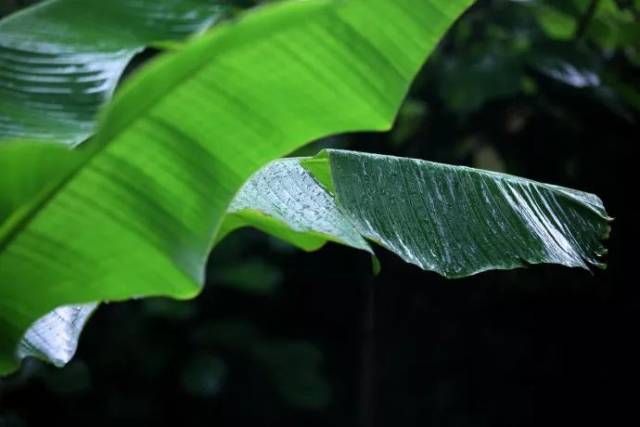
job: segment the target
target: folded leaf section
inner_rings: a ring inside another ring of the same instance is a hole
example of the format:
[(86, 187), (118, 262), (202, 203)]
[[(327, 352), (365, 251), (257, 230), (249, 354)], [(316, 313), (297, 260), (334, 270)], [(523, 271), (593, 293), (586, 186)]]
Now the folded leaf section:
[(259, 171), (247, 181), (231, 203), (221, 231), (218, 235), (220, 240), (233, 229), (250, 225), (281, 238), (303, 249), (310, 250), (317, 249), (325, 242), (329, 240), (366, 251), (371, 251), (370, 247), (353, 225), (337, 206), (334, 197), (323, 189), (301, 164), (298, 158), (276, 160)]

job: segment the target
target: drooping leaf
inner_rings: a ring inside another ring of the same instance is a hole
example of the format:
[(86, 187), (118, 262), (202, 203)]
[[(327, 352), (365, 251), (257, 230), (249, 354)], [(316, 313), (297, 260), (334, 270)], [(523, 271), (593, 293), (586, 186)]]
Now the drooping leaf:
[(246, 179), (266, 163), (314, 139), (344, 131), (388, 129), (413, 77), (445, 31), (471, 0), (312, 0), (280, 3), (264, 7), (191, 42), (179, 51), (163, 56), (134, 76), (118, 95), (101, 119), (95, 137), (77, 150), (86, 158), (56, 186), (0, 237), (0, 372), (8, 372), (16, 366), (15, 348), (22, 335), (35, 320), (61, 306), (152, 295), (191, 298), (199, 293), (206, 259), (230, 201)]
[[(334, 241), (369, 250), (368, 246), (351, 244), (356, 239), (352, 232), (379, 244), (400, 256), (405, 261), (450, 278), (458, 278), (493, 269), (509, 269), (533, 264), (550, 263), (586, 268), (603, 265), (599, 259), (606, 251), (601, 241), (608, 236), (610, 220), (599, 198), (591, 194), (508, 175), (460, 166), (453, 166), (418, 160), (338, 150), (327, 150), (312, 160), (314, 173), (325, 168), (324, 175), (332, 176), (331, 190), (299, 172), (310, 159), (287, 159), (275, 161), (262, 170), (245, 185), (232, 204), (226, 221), (234, 222), (239, 215), (246, 223), (269, 232), (261, 220), (253, 224), (247, 212), (267, 216), (298, 232), (304, 231), (324, 237), (324, 241)], [(289, 239), (276, 230), (275, 234), (297, 244), (297, 238)], [(301, 182), (306, 188), (305, 192), (297, 189)], [(341, 225), (332, 229), (326, 222)]]
[[(304, 249), (316, 249), (329, 240), (371, 252), (365, 239), (378, 243), (407, 262), (451, 278), (458, 278), (493, 269), (508, 269), (542, 263), (553, 263), (573, 267), (602, 266), (600, 258), (606, 251), (601, 241), (608, 236), (610, 220), (600, 200), (594, 195), (500, 173), (417, 160), (339, 150), (328, 150), (314, 158), (296, 158), (276, 160), (259, 171), (240, 190), (229, 207), (222, 229), (228, 232), (243, 226), (253, 226), (290, 242)], [(67, 319), (52, 319), (64, 323)]]
[(72, 144), (82, 142), (93, 130), (97, 109), (110, 98), (120, 77), (131, 58), (148, 44), (179, 40), (206, 29), (221, 15), (222, 8), (217, 0), (49, 0), (10, 16), (0, 22), (0, 140), (8, 138), (34, 138)]

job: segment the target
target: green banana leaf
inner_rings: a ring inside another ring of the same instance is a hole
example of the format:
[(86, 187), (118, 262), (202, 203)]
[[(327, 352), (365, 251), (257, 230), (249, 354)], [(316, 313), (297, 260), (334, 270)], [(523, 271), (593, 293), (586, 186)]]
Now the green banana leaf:
[[(550, 263), (587, 269), (591, 266), (604, 267), (600, 259), (607, 251), (601, 242), (610, 234), (609, 218), (600, 199), (595, 195), (553, 185), (544, 184), (514, 176), (465, 167), (448, 165), (419, 160), (339, 150), (327, 150), (312, 158), (277, 160), (265, 167), (243, 186), (231, 205), (223, 227), (228, 231), (244, 226), (252, 226), (280, 237), (304, 249), (308, 249), (306, 235), (316, 238), (314, 249), (329, 240), (371, 252), (364, 239), (377, 243), (399, 256), (405, 261), (448, 278), (466, 277), (487, 270), (516, 268), (533, 264)], [(289, 234), (281, 233), (282, 228), (292, 230)]]
[(97, 109), (110, 98), (125, 68), (135, 54), (139, 52), (147, 45), (179, 40), (208, 28), (220, 17), (223, 9), (218, 0), (48, 0), (0, 21), (0, 140), (8, 138), (35, 138), (70, 144), (80, 143), (93, 132)]
[[(206, 259), (231, 201), (246, 180), (263, 165), (315, 139), (339, 132), (388, 129), (417, 71), (452, 22), (470, 5), (471, 0), (311, 0), (278, 3), (260, 8), (197, 39), (177, 51), (158, 58), (128, 81), (101, 117), (94, 137), (72, 153), (81, 159), (59, 173), (60, 180), (41, 189), (30, 202), (0, 221), (0, 372), (9, 372), (17, 366), (16, 346), (32, 323), (57, 307), (154, 295), (190, 299), (200, 292)], [(22, 179), (28, 181), (31, 168), (25, 166), (23, 175), (6, 185), (20, 186)]]
[(300, 158), (278, 159), (259, 171), (242, 187), (228, 208), (228, 212), (217, 238), (221, 240), (229, 233), (241, 227), (252, 226), (287, 241), (304, 250), (310, 251), (320, 249), (328, 240), (373, 253), (370, 246), (348, 218), (340, 210), (332, 194), (324, 190), (315, 179), (300, 163)]
[[(405, 261), (450, 278), (458, 278), (493, 269), (508, 269), (542, 263), (552, 263), (588, 269), (590, 265), (603, 266), (600, 258), (606, 251), (601, 241), (608, 237), (610, 220), (600, 199), (594, 195), (503, 174), (418, 160), (337, 150), (328, 150), (313, 158), (278, 159), (259, 171), (240, 190), (229, 207), (219, 238), (240, 227), (252, 226), (279, 237), (307, 250), (317, 249), (330, 240), (372, 253), (365, 239), (375, 242), (399, 256)], [(46, 316), (30, 328), (20, 347), (19, 354), (36, 356), (64, 365), (73, 354), (80, 330), (95, 306), (62, 307)]]

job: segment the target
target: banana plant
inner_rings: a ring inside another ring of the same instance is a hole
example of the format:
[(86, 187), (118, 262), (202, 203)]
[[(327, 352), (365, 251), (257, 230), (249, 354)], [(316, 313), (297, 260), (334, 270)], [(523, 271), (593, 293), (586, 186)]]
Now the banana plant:
[[(497, 173), (418, 160), (329, 149), (309, 158), (281, 158), (311, 141), (344, 132), (389, 130), (416, 74), (451, 24), (471, 5), (472, 0), (291, 0), (261, 6), (211, 27), (223, 16), (224, 6), (210, 0), (113, 1), (49, 0), (0, 21), (0, 322), (0, 374), (15, 370), (21, 358), (32, 355), (62, 366), (73, 356), (79, 333), (99, 302), (154, 296), (188, 299), (197, 296), (203, 286), (205, 261), (217, 242), (237, 228), (252, 226), (307, 250), (316, 250), (331, 241), (375, 254), (371, 244), (378, 244), (419, 267), (454, 279), (494, 269), (510, 269), (543, 262), (583, 268), (601, 267), (610, 220), (600, 199), (592, 194)], [(145, 45), (166, 50), (122, 79), (125, 66)]]

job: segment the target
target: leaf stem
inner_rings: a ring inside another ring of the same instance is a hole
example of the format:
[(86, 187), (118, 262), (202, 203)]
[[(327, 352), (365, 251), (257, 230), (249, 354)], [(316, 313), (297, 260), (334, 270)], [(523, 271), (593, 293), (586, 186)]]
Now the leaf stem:
[(582, 40), (586, 34), (590, 24), (594, 17), (598, 7), (600, 0), (591, 0), (585, 12), (580, 19), (576, 30), (575, 37), (576, 40)]

